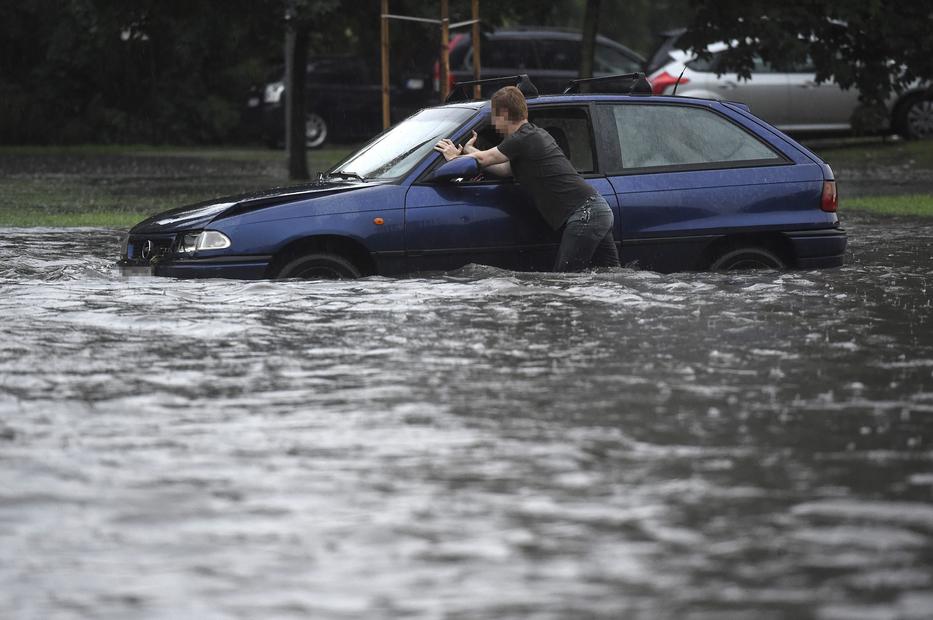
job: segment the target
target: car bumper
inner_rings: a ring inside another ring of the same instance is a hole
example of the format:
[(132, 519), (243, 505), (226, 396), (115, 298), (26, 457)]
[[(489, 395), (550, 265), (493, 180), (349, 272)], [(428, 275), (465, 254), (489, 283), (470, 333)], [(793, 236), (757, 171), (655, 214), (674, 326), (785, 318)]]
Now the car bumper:
[(186, 278), (264, 279), (267, 275), (272, 256), (233, 256), (201, 259), (162, 260), (154, 264), (146, 265), (124, 260), (116, 264), (122, 275), (129, 277), (140, 276), (150, 276)]
[(825, 229), (801, 231), (794, 231), (785, 233), (793, 248), (797, 266), (802, 269), (812, 269), (843, 266), (844, 262), (844, 256), (847, 243), (847, 235), (844, 229), (834, 228), (832, 229)]

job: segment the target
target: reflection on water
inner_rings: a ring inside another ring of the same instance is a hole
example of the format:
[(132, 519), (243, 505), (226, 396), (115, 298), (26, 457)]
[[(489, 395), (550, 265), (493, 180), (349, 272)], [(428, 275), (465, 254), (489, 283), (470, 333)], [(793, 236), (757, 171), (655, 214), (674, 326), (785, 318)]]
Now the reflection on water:
[(818, 272), (664, 275), (629, 270), (575, 275), (522, 274), (477, 267), (431, 277), (328, 283), (121, 279), (111, 267), (121, 239), (112, 231), (0, 231), (0, 616), (7, 618), (820, 618), (928, 618), (933, 616), (933, 259), (933, 225), (863, 219), (848, 222), (851, 250), (846, 268)]

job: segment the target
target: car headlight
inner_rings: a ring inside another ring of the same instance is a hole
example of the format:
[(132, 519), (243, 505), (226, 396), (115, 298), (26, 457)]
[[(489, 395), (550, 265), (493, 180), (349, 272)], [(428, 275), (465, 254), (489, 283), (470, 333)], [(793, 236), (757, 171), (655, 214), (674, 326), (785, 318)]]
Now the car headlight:
[(231, 242), (229, 238), (222, 233), (216, 231), (206, 230), (201, 233), (198, 237), (196, 245), (196, 250), (217, 250), (227, 248), (231, 246)]
[(197, 233), (188, 233), (179, 238), (177, 245), (177, 253), (185, 255), (193, 255), (196, 251), (225, 249), (231, 246), (231, 240), (225, 235), (217, 231), (211, 231), (210, 230)]
[(280, 102), (285, 87), (283, 82), (275, 82), (266, 85), (264, 90), (263, 99), (265, 103), (275, 104)]

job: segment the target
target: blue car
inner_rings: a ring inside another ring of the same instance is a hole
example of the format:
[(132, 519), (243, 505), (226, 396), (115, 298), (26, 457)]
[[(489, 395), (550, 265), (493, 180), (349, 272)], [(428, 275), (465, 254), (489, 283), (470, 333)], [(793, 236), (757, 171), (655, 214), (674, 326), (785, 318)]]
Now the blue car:
[[(561, 236), (543, 221), (523, 186), (511, 180), (481, 174), (471, 157), (446, 162), (432, 147), (441, 137), (463, 142), (474, 129), (479, 137), (476, 146), (486, 150), (501, 140), (491, 127), (490, 101), (455, 102), (422, 110), (378, 136), (310, 184), (201, 203), (152, 216), (131, 229), (120, 265), (126, 270), (173, 277), (276, 278), (344, 278), (452, 270), (474, 262), (512, 270), (551, 270)], [(847, 238), (837, 219), (836, 185), (831, 168), (813, 153), (756, 116), (743, 104), (683, 97), (634, 94), (592, 93), (538, 96), (528, 99), (529, 121), (549, 131), (579, 172), (609, 203), (615, 214), (615, 237), (623, 265), (667, 272), (693, 270), (820, 268), (842, 265)]]

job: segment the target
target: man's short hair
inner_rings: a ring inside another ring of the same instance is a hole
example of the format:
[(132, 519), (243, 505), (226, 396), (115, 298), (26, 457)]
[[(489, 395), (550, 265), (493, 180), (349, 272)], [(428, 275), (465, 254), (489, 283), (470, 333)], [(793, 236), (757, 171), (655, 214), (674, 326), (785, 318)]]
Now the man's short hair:
[(510, 121), (519, 121), (527, 119), (528, 115), (527, 105), (523, 94), (516, 86), (507, 86), (500, 89), (494, 93), (491, 99), (492, 110), (494, 115), (504, 115)]

